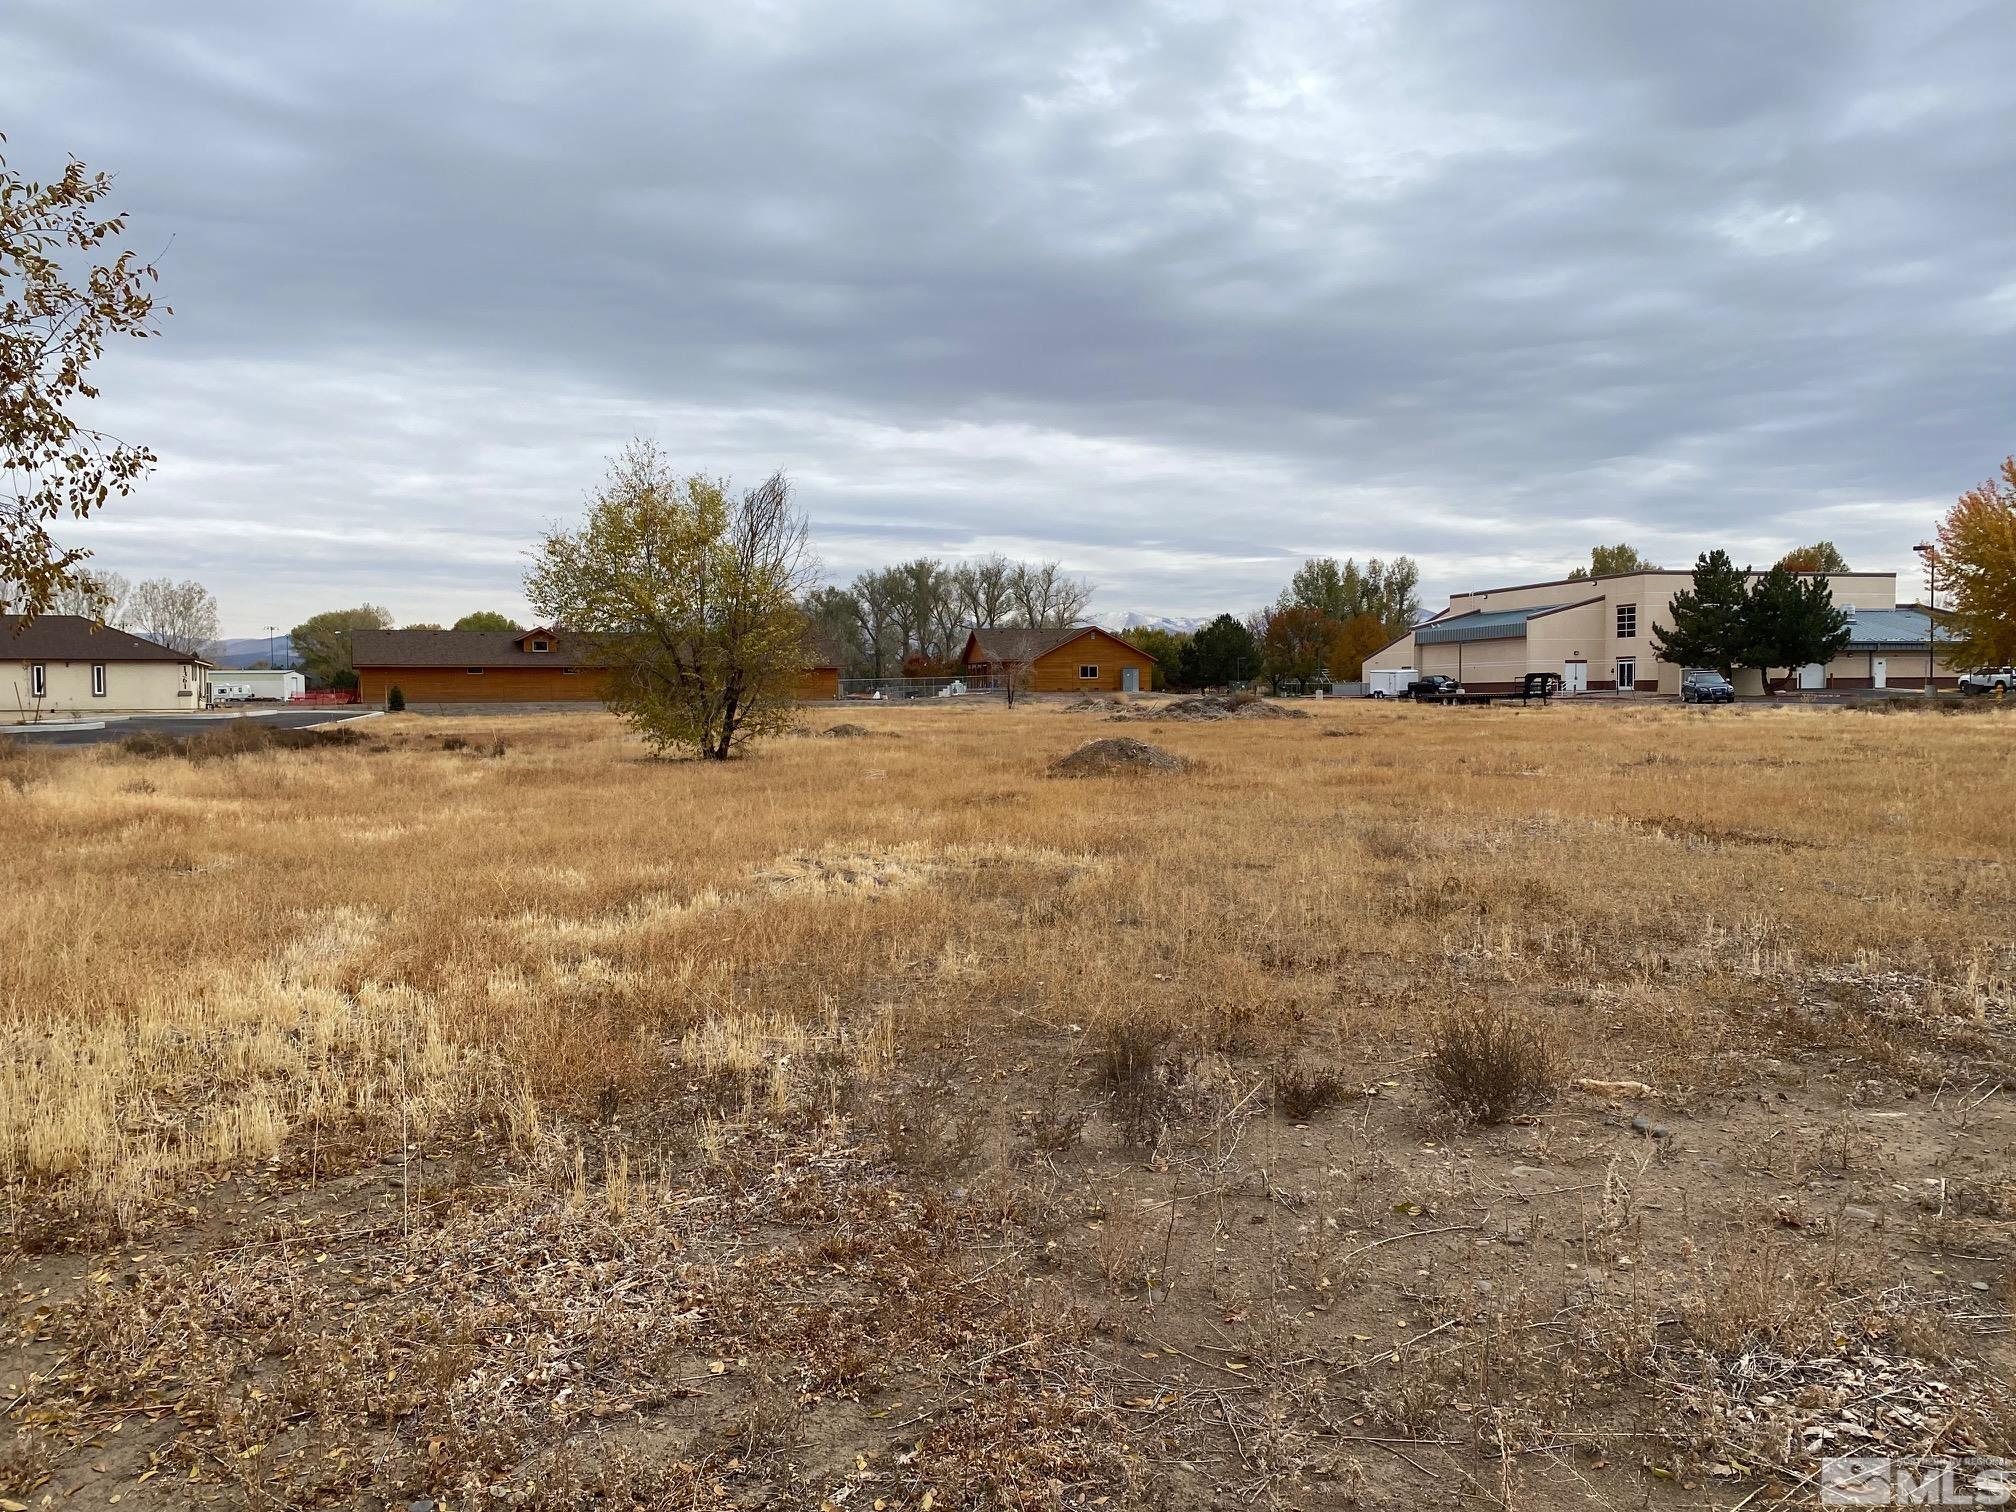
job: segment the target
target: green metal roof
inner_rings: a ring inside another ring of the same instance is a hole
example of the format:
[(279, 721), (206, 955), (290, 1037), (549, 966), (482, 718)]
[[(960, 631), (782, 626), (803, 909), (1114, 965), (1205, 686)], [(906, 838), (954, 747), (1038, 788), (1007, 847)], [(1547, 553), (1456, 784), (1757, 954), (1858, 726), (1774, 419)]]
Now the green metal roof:
[(1589, 599), (1549, 604), (1516, 609), (1476, 612), (1455, 616), (1416, 627), (1416, 645), (1449, 643), (1508, 638), (1523, 638), (1527, 632), (1527, 621), (1533, 617), (1595, 600)]
[[(1930, 650), (1932, 633), (1930, 617), (1921, 609), (1901, 606), (1893, 609), (1858, 609), (1851, 616), (1849, 649), (1857, 651)], [(1952, 641), (1953, 636), (1943, 624), (1937, 628), (1938, 639), (1943, 643)]]

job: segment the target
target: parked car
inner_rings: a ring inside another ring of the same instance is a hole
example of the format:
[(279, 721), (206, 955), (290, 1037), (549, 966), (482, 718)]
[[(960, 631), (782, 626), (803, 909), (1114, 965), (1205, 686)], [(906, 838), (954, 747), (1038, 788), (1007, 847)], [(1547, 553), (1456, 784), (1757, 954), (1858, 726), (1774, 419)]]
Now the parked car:
[(1997, 668), (1983, 669), (1961, 675), (1956, 682), (1962, 695), (1986, 694), (2007, 694), (2012, 688), (2016, 688), (2016, 670), (2008, 665)]
[(1409, 698), (1433, 698), (1448, 694), (1459, 694), (1465, 691), (1456, 678), (1441, 674), (1429, 674), (1408, 684), (1402, 696)]
[(1733, 686), (1721, 673), (1710, 670), (1690, 670), (1683, 673), (1681, 691), (1682, 703), (1733, 703), (1735, 696)]

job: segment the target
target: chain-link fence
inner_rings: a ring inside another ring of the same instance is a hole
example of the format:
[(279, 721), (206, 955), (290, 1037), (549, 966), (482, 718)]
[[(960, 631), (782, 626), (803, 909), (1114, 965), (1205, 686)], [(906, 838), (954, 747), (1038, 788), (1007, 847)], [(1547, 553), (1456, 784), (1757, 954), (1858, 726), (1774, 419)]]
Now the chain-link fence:
[(948, 677), (842, 677), (838, 684), (840, 700), (903, 701), (928, 698), (957, 699), (1005, 696), (1002, 679), (983, 674)]

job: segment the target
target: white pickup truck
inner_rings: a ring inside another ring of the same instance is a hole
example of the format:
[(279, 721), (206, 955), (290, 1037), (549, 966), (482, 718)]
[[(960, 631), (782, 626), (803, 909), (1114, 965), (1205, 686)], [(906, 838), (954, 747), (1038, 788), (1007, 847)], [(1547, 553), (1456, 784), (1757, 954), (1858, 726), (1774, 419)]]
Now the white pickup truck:
[(1962, 674), (1956, 681), (1962, 695), (1983, 694), (2005, 695), (2012, 689), (2016, 689), (2016, 670), (2009, 666), (1985, 669)]

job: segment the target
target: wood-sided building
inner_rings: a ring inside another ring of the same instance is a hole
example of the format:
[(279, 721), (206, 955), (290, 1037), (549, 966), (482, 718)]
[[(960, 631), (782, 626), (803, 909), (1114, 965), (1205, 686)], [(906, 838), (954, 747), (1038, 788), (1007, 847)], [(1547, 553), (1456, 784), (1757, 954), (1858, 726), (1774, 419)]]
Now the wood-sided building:
[[(556, 628), (536, 627), (522, 631), (388, 630), (352, 632), (352, 653), (362, 703), (384, 706), (396, 686), (410, 708), (488, 705), (564, 707), (601, 701), (609, 669), (587, 640)], [(838, 698), (839, 658), (822, 648), (816, 648), (798, 677), (797, 697), (805, 700)]]
[(1099, 626), (1083, 625), (1058, 628), (978, 627), (971, 631), (960, 657), (961, 666), (973, 677), (1019, 677), (1032, 692), (1139, 692), (1151, 689), (1155, 657)]

